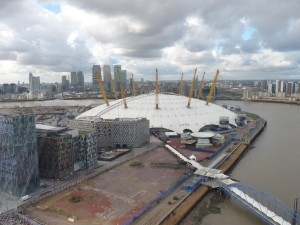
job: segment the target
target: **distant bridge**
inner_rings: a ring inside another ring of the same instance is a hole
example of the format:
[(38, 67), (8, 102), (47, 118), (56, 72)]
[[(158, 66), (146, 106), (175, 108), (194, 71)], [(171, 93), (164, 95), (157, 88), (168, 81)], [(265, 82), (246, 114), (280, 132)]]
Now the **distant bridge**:
[(223, 174), (220, 170), (212, 169), (208, 167), (204, 167), (199, 163), (193, 160), (188, 159), (180, 153), (175, 149), (169, 145), (164, 145), (167, 149), (181, 159), (185, 161), (196, 169), (195, 174), (202, 176), (208, 177), (212, 180), (208, 183), (215, 188), (219, 188), (232, 197), (237, 200), (268, 224), (283, 225), (300, 225), (300, 215), (285, 204), (279, 200), (265, 192), (256, 189), (256, 188), (239, 183), (230, 179), (227, 175)]

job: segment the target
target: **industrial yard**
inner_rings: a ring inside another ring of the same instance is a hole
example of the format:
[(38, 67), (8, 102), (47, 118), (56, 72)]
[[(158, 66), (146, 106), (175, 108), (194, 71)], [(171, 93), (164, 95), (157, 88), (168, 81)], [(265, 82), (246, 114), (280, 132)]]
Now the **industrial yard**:
[(27, 208), (25, 212), (31, 216), (47, 224), (70, 224), (67, 218), (73, 218), (76, 224), (121, 224), (138, 210), (154, 199), (185, 173), (186, 169), (171, 166), (178, 164), (177, 159), (161, 147), (136, 158), (109, 171), (77, 185), (73, 187), (41, 201)]

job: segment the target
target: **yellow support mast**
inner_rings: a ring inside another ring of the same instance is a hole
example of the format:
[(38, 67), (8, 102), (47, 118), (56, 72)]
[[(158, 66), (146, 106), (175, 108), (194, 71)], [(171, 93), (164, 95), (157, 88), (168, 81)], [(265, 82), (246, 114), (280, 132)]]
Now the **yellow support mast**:
[(105, 91), (105, 89), (101, 79), (101, 74), (100, 72), (96, 72), (96, 78), (99, 85), (99, 87), (100, 89), (104, 100), (107, 105), (108, 107), (109, 105), (109, 103), (107, 95)]
[(136, 96), (136, 92), (134, 80), (133, 75), (132, 73), (132, 96)]
[(123, 101), (123, 103), (126, 110), (128, 108), (127, 105), (125, 91), (123, 85), (123, 84), (120, 78), (119, 71), (116, 73), (118, 74), (118, 78), (120, 87), (121, 94)]
[(179, 94), (182, 95), (183, 95), (183, 74), (182, 72), (181, 79), (179, 89)]
[(111, 73), (109, 73), (111, 84), (112, 91), (115, 99), (118, 99), (118, 96), (115, 85), (115, 80), (112, 79), (112, 77)]
[(197, 72), (197, 68), (196, 67), (194, 74), (190, 90), (189, 95), (188, 103), (187, 107), (190, 108), (192, 96), (193, 96), (195, 85), (195, 77)]
[(159, 105), (158, 107), (159, 101), (159, 95), (158, 97), (159, 90), (158, 75), (158, 71), (156, 67), (156, 78), (155, 93), (155, 97), (156, 109), (159, 109)]
[(220, 72), (219, 69), (218, 69), (215, 76), (213, 83), (210, 89), (209, 93), (207, 97), (206, 105), (208, 105), (208, 103), (210, 103), (215, 89), (218, 77)]
[(205, 71), (202, 78), (202, 79), (200, 83), (199, 90), (198, 89), (197, 99), (200, 99), (202, 96), (203, 89), (204, 83)]

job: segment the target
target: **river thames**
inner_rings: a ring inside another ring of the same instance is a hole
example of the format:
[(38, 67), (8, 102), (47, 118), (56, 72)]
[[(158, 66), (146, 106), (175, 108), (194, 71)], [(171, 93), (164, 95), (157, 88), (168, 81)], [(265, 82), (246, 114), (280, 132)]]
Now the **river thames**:
[[(245, 111), (257, 114), (264, 118), (268, 123), (266, 128), (256, 140), (252, 143), (253, 148), (246, 153), (231, 172), (231, 177), (239, 180), (243, 183), (267, 192), (285, 203), (292, 209), (295, 197), (300, 197), (300, 178), (299, 174), (300, 168), (300, 107), (296, 105), (269, 103), (238, 102), (230, 101), (218, 101), (217, 104), (221, 104), (225, 103), (229, 106), (239, 105)], [(237, 202), (220, 196), (215, 206), (217, 209), (215, 214), (211, 213), (203, 218), (199, 218), (199, 213), (204, 202), (208, 202), (212, 195), (210, 195), (197, 205), (181, 224), (184, 225), (192, 224), (211, 225), (255, 225), (264, 224), (263, 222)]]

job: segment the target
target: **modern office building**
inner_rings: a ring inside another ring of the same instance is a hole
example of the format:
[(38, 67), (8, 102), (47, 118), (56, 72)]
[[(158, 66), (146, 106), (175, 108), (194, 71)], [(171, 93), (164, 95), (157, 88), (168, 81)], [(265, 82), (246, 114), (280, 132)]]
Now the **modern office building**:
[(111, 70), (110, 65), (105, 65), (103, 66), (103, 70), (104, 84), (105, 90), (110, 91), (111, 91), (111, 79), (110, 81)]
[(277, 80), (275, 82), (275, 93), (280, 92), (280, 82), (281, 81)]
[(280, 81), (280, 85), (279, 92), (285, 93), (286, 91), (286, 82), (284, 81)]
[(69, 89), (69, 81), (67, 80), (67, 76), (62, 76), (62, 82), (61, 91), (68, 91)]
[(121, 79), (121, 74), (120, 76), (121, 70), (121, 65), (114, 65), (114, 76), (115, 86), (117, 91), (120, 91), (119, 78), (120, 77)]
[(82, 71), (78, 71), (77, 74), (77, 92), (84, 92), (85, 89), (84, 84), (84, 73)]
[(19, 197), (31, 192), (39, 187), (39, 171), (38, 160), (37, 143), (35, 123), (35, 118), (33, 114), (19, 113), (21, 114), (0, 114), (0, 186), (0, 190), (4, 191), (11, 195), (17, 196)]
[(29, 73), (29, 92), (32, 94), (36, 94), (40, 92), (40, 77), (34, 77), (32, 73)]
[(287, 82), (286, 85), (286, 94), (287, 96), (291, 96), (294, 92), (295, 87), (294, 82)]
[(100, 65), (93, 65), (92, 72), (92, 90), (96, 92), (99, 92), (100, 90), (97, 80), (96, 74), (98, 73), (100, 74), (100, 78), (102, 79), (101, 74), (101, 69)]
[(76, 91), (77, 89), (77, 84), (78, 82), (77, 77), (77, 73), (75, 72), (71, 72), (70, 76), (71, 82), (70, 80), (70, 85), (69, 89), (72, 91)]
[(121, 70), (120, 74), (120, 78), (124, 88), (124, 90), (127, 90), (127, 71), (125, 70)]

